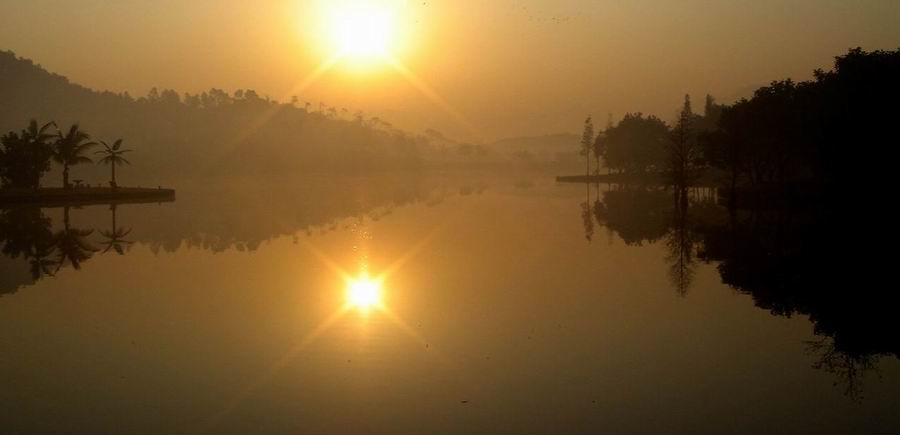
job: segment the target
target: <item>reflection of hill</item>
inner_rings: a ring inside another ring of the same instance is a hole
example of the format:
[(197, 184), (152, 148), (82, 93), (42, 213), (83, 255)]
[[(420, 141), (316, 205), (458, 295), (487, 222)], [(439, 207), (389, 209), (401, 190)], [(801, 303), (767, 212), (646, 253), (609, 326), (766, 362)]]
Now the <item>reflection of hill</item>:
[(61, 267), (79, 268), (97, 255), (125, 255), (134, 242), (149, 245), (153, 250), (170, 252), (186, 247), (194, 247), (218, 252), (230, 249), (255, 250), (265, 241), (303, 231), (330, 231), (343, 218), (364, 215), (376, 220), (390, 214), (394, 207), (415, 203), (435, 204), (451, 193), (467, 192), (472, 195), (483, 191), (485, 186), (446, 187), (443, 181), (407, 177), (329, 178), (296, 177), (275, 182), (233, 181), (204, 188), (186, 188), (177, 203), (86, 207), (82, 209), (42, 209), (25, 206), (0, 210), (0, 246), (4, 255), (0, 259), (0, 294), (14, 292), (20, 287), (54, 274)]
[[(437, 185), (416, 177), (315, 178), (307, 177), (292, 177), (275, 182), (235, 181), (218, 184), (214, 187), (182, 189), (177, 203), (171, 207), (164, 206), (152, 209), (151, 219), (144, 219), (132, 235), (134, 242), (150, 244), (154, 250), (173, 251), (183, 246), (219, 251), (234, 248), (253, 251), (264, 241), (302, 231), (326, 231), (339, 219), (368, 213), (376, 218), (389, 213), (393, 207), (432, 200), (439, 194)], [(132, 222), (133, 210), (124, 207), (119, 211), (124, 222)]]

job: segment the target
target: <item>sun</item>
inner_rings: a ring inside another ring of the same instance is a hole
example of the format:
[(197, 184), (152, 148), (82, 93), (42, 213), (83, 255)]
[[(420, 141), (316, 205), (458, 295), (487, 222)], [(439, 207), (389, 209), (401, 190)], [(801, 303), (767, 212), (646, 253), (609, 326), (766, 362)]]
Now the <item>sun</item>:
[(390, 7), (371, 2), (354, 2), (334, 5), (331, 10), (330, 27), (332, 43), (340, 56), (354, 60), (369, 60), (386, 57), (390, 52), (395, 36), (394, 13)]
[(356, 308), (364, 311), (381, 305), (382, 298), (381, 291), (381, 282), (370, 278), (365, 274), (357, 278), (348, 280), (347, 285), (347, 302), (350, 307)]

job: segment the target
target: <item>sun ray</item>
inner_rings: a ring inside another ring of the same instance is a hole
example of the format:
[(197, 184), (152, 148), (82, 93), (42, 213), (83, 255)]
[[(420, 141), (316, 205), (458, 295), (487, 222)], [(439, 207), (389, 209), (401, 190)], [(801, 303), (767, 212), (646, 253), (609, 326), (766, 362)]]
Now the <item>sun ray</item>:
[(205, 420), (196, 433), (202, 434), (213, 431), (219, 423), (241, 405), (246, 399), (276, 376), (279, 371), (285, 367), (307, 347), (339, 320), (349, 311), (345, 305), (323, 321), (319, 323), (315, 329), (308, 334), (280, 358), (273, 363), (264, 373), (249, 384), (217, 413)]
[[(284, 104), (276, 104), (266, 110), (254, 120), (250, 126), (242, 132), (234, 137), (223, 145), (223, 149), (233, 150), (260, 129), (286, 107)], [(296, 85), (283, 97), (281, 101), (293, 95), (296, 95), (304, 91), (314, 84), (324, 75), (334, 68), (341, 60), (345, 56), (344, 52), (338, 52), (317, 66), (315, 70), (304, 78), (301, 82)], [(215, 161), (207, 161), (204, 167), (209, 167), (219, 163)]]
[[(197, 433), (207, 433), (214, 430), (219, 423), (241, 405), (246, 399), (272, 379), (307, 347), (328, 330), (334, 324), (354, 308), (361, 307), (349, 301), (330, 316), (318, 324), (315, 329), (308, 334), (280, 358), (273, 363), (264, 373), (247, 386), (218, 412), (203, 422)], [(349, 285), (362, 280), (375, 283), (380, 287), (389, 277), (398, 271), (419, 252), (430, 244), (442, 230), (448, 227), (454, 216), (458, 216), (466, 210), (464, 209), (438, 223), (417, 243), (375, 278), (368, 278), (366, 267), (361, 271), (361, 275), (356, 277), (342, 268), (313, 244), (304, 240), (304, 245), (312, 255)], [(408, 336), (425, 348), (429, 349), (429, 354), (456, 374), (461, 382), (467, 382), (460, 369), (453, 365), (450, 359), (441, 353), (438, 348), (433, 346), (388, 306), (379, 300), (372, 300), (366, 295), (367, 302), (361, 311), (365, 313), (371, 308), (381, 313)], [(370, 292), (367, 287), (364, 292)]]
[(390, 66), (410, 83), (415, 88), (439, 108), (449, 115), (461, 126), (466, 129), (468, 133), (479, 141), (483, 141), (483, 137), (475, 126), (464, 116), (451, 105), (426, 82), (406, 66), (398, 59), (390, 54), (386, 54), (384, 59)]

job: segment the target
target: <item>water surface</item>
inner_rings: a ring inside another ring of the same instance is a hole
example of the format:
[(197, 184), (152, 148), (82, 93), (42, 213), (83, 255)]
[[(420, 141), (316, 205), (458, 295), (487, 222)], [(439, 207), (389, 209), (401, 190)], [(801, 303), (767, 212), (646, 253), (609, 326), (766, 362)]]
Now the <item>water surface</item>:
[[(544, 176), (516, 178), (409, 177), (389, 179), (305, 179), (283, 187), (251, 185), (180, 188), (176, 203), (4, 211), (5, 256), (0, 257), (0, 349), (0, 420), (7, 433), (551, 433), (895, 433), (899, 427), (900, 377), (895, 334), (862, 334), (806, 298), (799, 302), (755, 260), (725, 249), (731, 217), (714, 203), (714, 191), (692, 191), (689, 210), (678, 211), (670, 192), (649, 188), (555, 184)], [(383, 277), (381, 307), (347, 307), (347, 277)], [(764, 232), (769, 213), (751, 216)]]

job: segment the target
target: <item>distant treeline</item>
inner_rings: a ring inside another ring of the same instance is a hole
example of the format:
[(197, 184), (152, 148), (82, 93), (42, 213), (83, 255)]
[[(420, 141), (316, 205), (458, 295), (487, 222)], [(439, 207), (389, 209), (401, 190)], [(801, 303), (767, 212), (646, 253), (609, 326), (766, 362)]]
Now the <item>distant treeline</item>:
[(364, 117), (363, 113), (330, 107), (323, 103), (301, 102), (296, 96), (290, 103), (282, 103), (260, 96), (252, 90), (241, 90), (231, 93), (216, 89), (194, 95), (154, 89), (145, 97), (135, 98), (126, 93), (99, 92), (71, 83), (64, 77), (50, 73), (27, 59), (17, 58), (12, 52), (0, 52), (0, 131), (6, 132), (19, 129), (31, 119), (55, 120), (62, 125), (78, 123), (101, 137), (127, 137), (135, 147), (144, 150), (141, 167), (136, 176), (147, 179), (170, 174), (199, 175), (229, 175), (239, 172), (261, 173), (320, 170), (354, 172), (417, 167), (421, 164), (422, 140), (397, 129), (380, 119)]
[(668, 174), (675, 183), (688, 182), (712, 170), (725, 175), (729, 186), (750, 185), (783, 186), (800, 183), (824, 187), (834, 185), (841, 176), (886, 168), (884, 162), (871, 159), (868, 150), (896, 141), (892, 126), (896, 124), (900, 111), (896, 104), (900, 95), (900, 51), (867, 51), (857, 48), (837, 58), (832, 71), (816, 70), (812, 80), (800, 82), (782, 80), (758, 89), (751, 98), (741, 100), (731, 105), (718, 105), (711, 97), (707, 97), (703, 116), (694, 114), (688, 96), (674, 126), (670, 127), (658, 117), (629, 112), (618, 124), (611, 123), (598, 135), (594, 135), (591, 119), (586, 122), (581, 152), (590, 165), (591, 158), (603, 160), (609, 169), (619, 172), (639, 175), (651, 172)]

